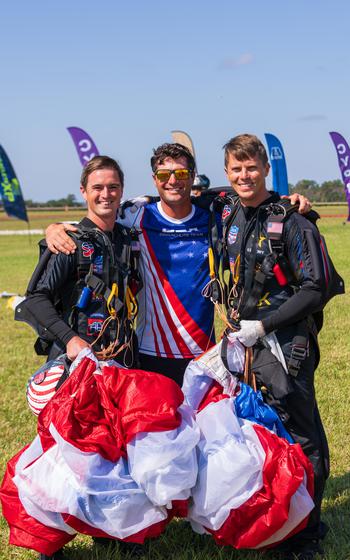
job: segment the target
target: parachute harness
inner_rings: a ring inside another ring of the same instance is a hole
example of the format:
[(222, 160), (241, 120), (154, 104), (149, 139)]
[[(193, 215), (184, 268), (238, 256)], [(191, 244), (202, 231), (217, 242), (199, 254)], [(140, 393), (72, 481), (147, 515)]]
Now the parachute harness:
[[(106, 360), (114, 358), (123, 351), (129, 349), (130, 360), (124, 359), (124, 365), (129, 368), (134, 360), (134, 354), (132, 340), (132, 334), (134, 329), (134, 325), (138, 310), (137, 301), (129, 286), (126, 287), (125, 303), (126, 309), (126, 315), (119, 319), (115, 308), (112, 304), (118, 296), (118, 286), (114, 282), (107, 300), (107, 308), (109, 315), (104, 321), (97, 337), (92, 344), (92, 347), (102, 338), (107, 328), (110, 327), (113, 321), (115, 324), (114, 329), (115, 333), (114, 340), (105, 348), (94, 353), (101, 360)], [(121, 333), (124, 333), (124, 343), (120, 345), (120, 339)]]
[[(91, 344), (92, 348), (101, 340), (108, 329), (113, 333), (113, 339), (108, 346), (94, 353), (99, 360), (106, 360), (114, 358), (125, 350), (129, 351), (124, 353), (123, 362), (125, 367), (129, 367), (133, 364), (134, 360), (133, 335), (134, 325), (138, 310), (137, 302), (133, 292), (137, 293), (139, 286), (135, 281), (135, 278), (130, 278), (131, 270), (129, 265), (132, 257), (135, 259), (134, 251), (131, 257), (130, 250), (125, 260), (126, 264), (120, 266), (116, 261), (111, 241), (103, 232), (98, 231), (98, 235), (102, 237), (109, 254), (111, 261), (109, 265), (110, 274), (108, 274), (104, 281), (93, 274), (92, 264), (89, 272), (85, 278), (85, 282), (95, 295), (104, 297), (106, 304), (106, 310), (108, 315), (103, 322), (98, 335)], [(111, 274), (113, 281), (110, 290), (108, 287), (108, 283)], [(133, 281), (134, 290), (132, 290), (129, 285), (129, 280)], [(123, 308), (122, 315), (118, 317), (118, 314)]]

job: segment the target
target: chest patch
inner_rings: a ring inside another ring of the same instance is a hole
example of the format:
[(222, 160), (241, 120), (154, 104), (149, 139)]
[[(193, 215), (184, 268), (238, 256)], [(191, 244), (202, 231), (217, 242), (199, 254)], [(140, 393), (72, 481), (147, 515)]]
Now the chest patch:
[(92, 243), (84, 241), (82, 244), (82, 248), (83, 256), (86, 258), (88, 258), (92, 256), (94, 252), (94, 247)]
[(236, 242), (239, 230), (239, 228), (237, 225), (233, 225), (230, 229), (228, 235), (228, 244), (232, 245), (233, 244)]
[(222, 220), (224, 220), (230, 215), (232, 210), (230, 206), (229, 205), (225, 205), (222, 214)]
[(93, 263), (93, 271), (95, 274), (99, 274), (102, 275), (103, 269), (103, 256), (101, 255), (97, 255)]

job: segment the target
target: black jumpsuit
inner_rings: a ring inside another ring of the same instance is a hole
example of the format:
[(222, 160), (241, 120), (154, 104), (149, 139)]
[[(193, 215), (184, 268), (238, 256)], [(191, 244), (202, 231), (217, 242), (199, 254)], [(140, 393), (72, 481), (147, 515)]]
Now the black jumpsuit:
[[(26, 307), (41, 326), (47, 330), (54, 342), (50, 350), (49, 359), (53, 359), (65, 352), (66, 345), (76, 335), (90, 343), (96, 339), (104, 321), (108, 316), (105, 299), (93, 293), (84, 308), (72, 312), (81, 294), (81, 289), (77, 289), (78, 273), (78, 267), (85, 256), (91, 262), (90, 269), (95, 276), (102, 279), (108, 284), (113, 281), (110, 276), (111, 260), (115, 263), (120, 263), (125, 238), (121, 234), (119, 226), (115, 226), (113, 232), (104, 232), (111, 242), (108, 249), (101, 235), (91, 235), (90, 241), (88, 229), (97, 229), (95, 224), (86, 217), (79, 224), (87, 233), (80, 249), (84, 254), (77, 263), (77, 254), (66, 255), (62, 253), (52, 254), (44, 271), (35, 288), (26, 300)], [(112, 340), (115, 334), (112, 330), (112, 321), (102, 336), (93, 347), (93, 351), (98, 351), (107, 346)], [(118, 271), (118, 298), (124, 302), (125, 292), (125, 285), (122, 267)], [(118, 317), (122, 323), (125, 312), (125, 306), (119, 310)], [(133, 340), (132, 355), (136, 348), (136, 339), (133, 333), (129, 333)], [(124, 342), (124, 330), (118, 332), (121, 344)], [(84, 275), (81, 279), (82, 287), (84, 286), (84, 277), (87, 271), (85, 267)], [(126, 353), (122, 353), (117, 359), (124, 359)]]
[(319, 535), (320, 511), (325, 482), (329, 473), (329, 455), (326, 437), (319, 415), (314, 388), (314, 373), (319, 361), (318, 345), (313, 326), (312, 313), (320, 309), (324, 305), (325, 279), (323, 273), (322, 254), (310, 250), (310, 241), (315, 241), (314, 247), (318, 244), (317, 229), (309, 220), (297, 213), (292, 213), (284, 223), (284, 253), (295, 277), (294, 285), (280, 286), (274, 275), (266, 280), (260, 299), (247, 315), (244, 311), (244, 305), (252, 289), (256, 268), (271, 251), (266, 234), (268, 217), (266, 206), (279, 200), (278, 195), (272, 195), (257, 208), (244, 207), (238, 202), (238, 208), (226, 208), (225, 214), (235, 211), (235, 216), (231, 225), (227, 227), (225, 238), (232, 280), (236, 286), (236, 297), (233, 304), (240, 313), (239, 319), (256, 320), (262, 321), (266, 334), (274, 331), (281, 347), (287, 364), (289, 360), (295, 335), (301, 332), (308, 338), (307, 353), (296, 376), (288, 375), (288, 379), (292, 392), (284, 398), (278, 399), (269, 392), (265, 396), (266, 401), (277, 409), (287, 429), (296, 442), (300, 444), (313, 465), (315, 477), (315, 507), (310, 516), (308, 526), (302, 533), (303, 538), (317, 539)]

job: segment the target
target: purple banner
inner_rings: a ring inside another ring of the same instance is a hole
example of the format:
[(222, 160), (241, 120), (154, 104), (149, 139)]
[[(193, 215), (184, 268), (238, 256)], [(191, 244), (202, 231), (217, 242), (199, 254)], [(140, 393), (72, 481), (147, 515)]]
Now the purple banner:
[(81, 164), (84, 166), (95, 156), (99, 155), (97, 148), (90, 136), (83, 130), (77, 127), (69, 127), (67, 128), (72, 138), (78, 154)]
[(336, 132), (329, 132), (332, 139), (336, 149), (338, 157), (338, 161), (344, 184), (345, 188), (346, 199), (348, 204), (348, 216), (347, 221), (350, 221), (350, 149), (346, 141), (343, 136)]

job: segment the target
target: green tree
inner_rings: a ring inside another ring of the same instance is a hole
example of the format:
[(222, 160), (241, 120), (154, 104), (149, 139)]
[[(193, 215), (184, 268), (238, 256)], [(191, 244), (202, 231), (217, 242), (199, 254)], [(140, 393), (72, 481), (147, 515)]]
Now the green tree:
[(342, 202), (346, 200), (345, 195), (344, 185), (341, 180), (335, 180), (331, 181), (324, 181), (320, 187), (321, 195), (321, 202)]
[(318, 202), (320, 199), (320, 188), (318, 183), (313, 180), (306, 179), (298, 181), (293, 188), (290, 192), (292, 193), (296, 192), (303, 195), (307, 197), (314, 202)]

